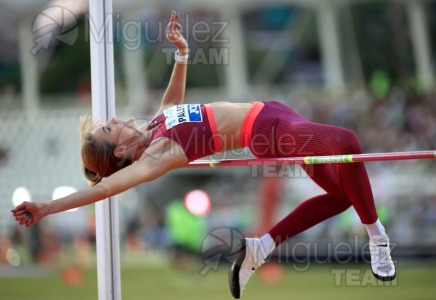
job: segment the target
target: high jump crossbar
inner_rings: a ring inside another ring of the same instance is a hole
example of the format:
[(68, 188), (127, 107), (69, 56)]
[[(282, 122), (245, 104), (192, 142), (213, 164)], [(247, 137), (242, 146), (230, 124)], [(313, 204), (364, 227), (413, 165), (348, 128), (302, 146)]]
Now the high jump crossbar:
[(359, 154), (340, 155), (322, 156), (291, 157), (287, 158), (272, 158), (262, 159), (258, 158), (238, 159), (212, 160), (199, 160), (191, 162), (186, 166), (189, 168), (220, 167), (231, 167), (254, 166), (279, 165), (289, 165), (293, 164), (304, 165), (316, 164), (339, 163), (349, 163), (366, 162), (387, 161), (420, 159), (436, 159), (436, 150), (430, 150), (428, 151), (419, 151), (399, 152), (381, 153)]

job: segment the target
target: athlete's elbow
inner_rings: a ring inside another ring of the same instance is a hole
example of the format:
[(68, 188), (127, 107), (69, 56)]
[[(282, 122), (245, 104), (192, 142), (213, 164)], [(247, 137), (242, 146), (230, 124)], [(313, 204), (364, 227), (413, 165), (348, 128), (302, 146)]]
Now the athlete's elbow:
[(96, 195), (97, 201), (105, 199), (115, 195), (114, 191), (113, 190), (110, 186), (111, 185), (107, 184), (103, 181), (93, 187), (95, 191)]

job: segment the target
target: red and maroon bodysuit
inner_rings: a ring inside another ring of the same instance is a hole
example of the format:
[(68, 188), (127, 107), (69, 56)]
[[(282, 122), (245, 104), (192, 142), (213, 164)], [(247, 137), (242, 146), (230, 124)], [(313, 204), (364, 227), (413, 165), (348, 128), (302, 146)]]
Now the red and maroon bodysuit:
[(173, 140), (179, 144), (182, 148), (189, 161), (193, 161), (200, 158), (208, 156), (221, 151), (221, 141), (216, 130), (216, 126), (214, 116), (210, 106), (201, 104), (181, 104), (166, 109), (163, 113), (152, 120), (147, 130), (153, 130), (152, 142), (162, 138), (168, 138)]
[[(243, 147), (249, 147), (251, 151), (256, 157), (271, 158), (355, 154), (361, 153), (360, 143), (356, 135), (351, 131), (341, 127), (311, 122), (287, 106), (278, 102), (255, 102), (245, 118), (241, 130), (241, 139)], [(269, 231), (277, 245), (285, 240), (353, 206), (364, 224), (373, 224), (378, 218), (369, 180), (364, 163), (351, 163), (349, 164), (334, 164), (302, 165), (304, 169), (314, 182), (318, 184), (326, 193), (306, 200), (296, 207), (292, 212)], [(221, 141), (211, 107), (207, 105), (191, 104), (184, 104), (169, 108), (151, 122), (149, 129), (154, 130), (152, 141), (162, 138), (169, 138), (177, 142), (183, 149), (190, 162), (222, 151)]]

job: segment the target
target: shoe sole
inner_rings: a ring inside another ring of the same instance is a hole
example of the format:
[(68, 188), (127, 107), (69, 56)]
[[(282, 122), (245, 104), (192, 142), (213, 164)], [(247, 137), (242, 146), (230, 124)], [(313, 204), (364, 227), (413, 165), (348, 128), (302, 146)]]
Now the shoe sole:
[(397, 273), (393, 273), (395, 274), (391, 276), (388, 276), (384, 277), (377, 274), (373, 272), (372, 272), (375, 277), (379, 280), (385, 282), (394, 280), (396, 277)]
[(235, 299), (239, 299), (241, 295), (241, 291), (239, 283), (239, 274), (241, 267), (246, 255), (246, 243), (245, 239), (241, 239), (239, 247), (237, 251), (236, 250), (237, 255), (235, 260), (233, 263), (229, 272), (229, 282), (230, 290), (232, 295)]

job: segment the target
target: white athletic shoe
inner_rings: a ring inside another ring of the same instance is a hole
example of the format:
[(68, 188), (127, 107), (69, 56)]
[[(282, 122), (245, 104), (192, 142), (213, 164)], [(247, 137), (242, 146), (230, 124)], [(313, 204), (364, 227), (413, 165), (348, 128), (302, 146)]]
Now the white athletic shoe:
[(390, 281), (396, 278), (396, 272), (395, 267), (390, 254), (390, 250), (389, 239), (387, 235), (382, 235), (370, 239), (369, 245), (371, 256), (371, 265), (374, 276), (378, 279), (382, 281)]
[(257, 268), (261, 266), (265, 262), (264, 258), (266, 257), (265, 252), (262, 248), (260, 243), (260, 239), (256, 238), (245, 238), (240, 240), (240, 244), (238, 248), (235, 261), (233, 263), (229, 272), (229, 280), (230, 290), (232, 295), (235, 299), (239, 299), (242, 294), (243, 290), (249, 279), (253, 275)]

